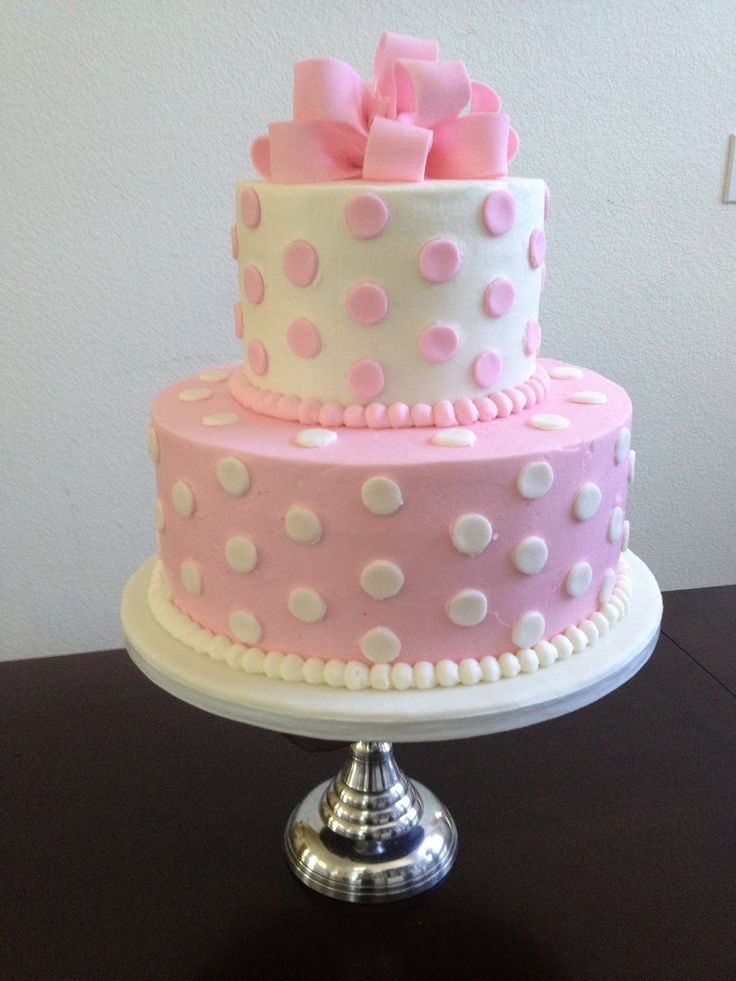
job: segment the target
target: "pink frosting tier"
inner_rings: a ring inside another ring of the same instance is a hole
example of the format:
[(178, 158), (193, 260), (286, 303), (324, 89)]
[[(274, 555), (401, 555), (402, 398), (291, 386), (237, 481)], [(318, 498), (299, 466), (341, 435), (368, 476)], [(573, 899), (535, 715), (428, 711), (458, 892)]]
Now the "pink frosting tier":
[(161, 557), (174, 607), (214, 634), (264, 651), (366, 664), (442, 662), (527, 650), (591, 616), (613, 591), (626, 524), (623, 519), (633, 460), (630, 444), (631, 404), (624, 390), (596, 373), (543, 360), (552, 380), (542, 411), (530, 407), (499, 421), (478, 421), (467, 429), (398, 428), (377, 432), (370, 429), (306, 430), (298, 423), (253, 414), (234, 399), (226, 380), (239, 366), (201, 373), (166, 388), (155, 400), (148, 446), (157, 468), (156, 516)]

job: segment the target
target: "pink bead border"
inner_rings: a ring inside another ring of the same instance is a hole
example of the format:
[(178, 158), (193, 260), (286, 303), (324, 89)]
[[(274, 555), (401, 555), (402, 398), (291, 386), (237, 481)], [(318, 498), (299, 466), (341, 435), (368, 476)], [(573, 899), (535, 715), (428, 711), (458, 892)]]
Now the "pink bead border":
[(550, 376), (542, 365), (538, 364), (529, 379), (520, 385), (482, 397), (440, 401), (433, 404), (417, 403), (411, 406), (400, 402), (389, 404), (373, 402), (366, 406), (358, 404), (344, 406), (338, 403), (325, 403), (315, 398), (307, 399), (256, 388), (246, 378), (242, 372), (236, 372), (230, 378), (228, 384), (233, 397), (242, 405), (258, 414), (312, 426), (382, 429), (396, 428), (464, 426), (510, 416), (543, 401), (551, 385)]

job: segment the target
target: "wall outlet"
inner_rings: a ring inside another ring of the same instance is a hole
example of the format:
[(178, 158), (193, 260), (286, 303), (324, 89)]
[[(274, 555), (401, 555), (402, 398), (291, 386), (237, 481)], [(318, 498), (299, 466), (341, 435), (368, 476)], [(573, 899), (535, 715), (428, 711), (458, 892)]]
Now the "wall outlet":
[(736, 203), (736, 134), (730, 134), (728, 148), (726, 168), (726, 174), (724, 183), (723, 200), (724, 203)]

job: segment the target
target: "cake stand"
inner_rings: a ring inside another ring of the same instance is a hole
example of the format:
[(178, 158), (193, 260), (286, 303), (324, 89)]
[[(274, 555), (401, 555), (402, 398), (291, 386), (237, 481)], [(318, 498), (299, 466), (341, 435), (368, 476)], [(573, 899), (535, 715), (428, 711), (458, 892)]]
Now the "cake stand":
[(284, 843), (289, 866), (301, 881), (322, 894), (353, 902), (381, 902), (410, 896), (437, 884), (450, 870), (457, 850), (457, 832), (450, 814), (429, 789), (405, 777), (393, 758), (392, 743), (458, 739), (514, 729), (551, 719), (594, 702), (629, 680), (649, 658), (658, 638), (662, 609), (661, 595), (654, 576), (639, 558), (628, 552), (633, 596), (628, 614), (607, 635), (576, 656), (532, 673), (492, 683), (417, 691), (353, 691), (285, 682), (259, 675), (247, 675), (197, 653), (166, 634), (149, 611), (146, 592), (155, 559), (145, 562), (128, 582), (123, 595), (121, 613), (127, 648), (134, 663), (157, 685), (186, 702), (216, 715), (297, 737), (352, 744), (343, 772), (315, 788), (294, 811), (286, 828)]

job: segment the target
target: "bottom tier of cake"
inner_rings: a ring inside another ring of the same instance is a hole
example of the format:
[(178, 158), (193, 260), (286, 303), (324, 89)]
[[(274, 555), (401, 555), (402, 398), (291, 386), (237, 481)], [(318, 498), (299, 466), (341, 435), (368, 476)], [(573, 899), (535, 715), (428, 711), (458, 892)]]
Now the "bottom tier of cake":
[(314, 684), (385, 689), (473, 683), (537, 669), (592, 643), (626, 612), (629, 586), (620, 553), (627, 548), (626, 495), (635, 457), (630, 448), (631, 405), (623, 389), (587, 369), (544, 361), (553, 383), (544, 405), (464, 428), (360, 429), (314, 429), (252, 414), (233, 399), (226, 379), (237, 367), (202, 372), (164, 390), (155, 401), (148, 446), (157, 468), (158, 495), (155, 511), (161, 561), (150, 583), (150, 606), (160, 625), (192, 647), (238, 669)]

